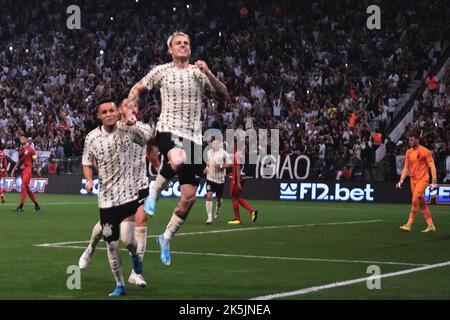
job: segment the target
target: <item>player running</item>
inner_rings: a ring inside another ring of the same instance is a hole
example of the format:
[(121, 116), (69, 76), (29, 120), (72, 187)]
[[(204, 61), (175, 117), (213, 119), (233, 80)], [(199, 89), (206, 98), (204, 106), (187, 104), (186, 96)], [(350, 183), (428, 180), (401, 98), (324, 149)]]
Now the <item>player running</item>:
[(216, 193), (216, 207), (214, 211), (214, 219), (218, 219), (220, 213), (220, 209), (223, 202), (222, 198), (226, 174), (226, 170), (231, 164), (231, 159), (227, 152), (222, 147), (222, 143), (216, 139), (212, 143), (212, 149), (207, 152), (207, 165), (204, 173), (207, 175), (207, 196), (206, 205), (207, 217), (206, 224), (211, 224), (213, 221), (213, 201), (212, 203), (213, 193)]
[(135, 237), (135, 225), (133, 221), (127, 221), (126, 218), (134, 215), (140, 205), (138, 201), (138, 187), (135, 183), (133, 163), (134, 164), (133, 144), (139, 144), (142, 148), (147, 144), (150, 138), (150, 126), (134, 120), (136, 116), (127, 111), (127, 126), (118, 122), (119, 112), (115, 103), (110, 99), (97, 104), (97, 116), (103, 125), (91, 131), (86, 137), (82, 160), (84, 178), (87, 180), (86, 187), (87, 192), (92, 191), (93, 183), (93, 167), (95, 160), (98, 166), (99, 184), (98, 200), (100, 215), (100, 225), (104, 239), (107, 243), (107, 253), (111, 269), (116, 281), (116, 288), (109, 296), (123, 296), (126, 292), (121, 266), (121, 261), (119, 249), (119, 238), (123, 241), (131, 257), (134, 272), (139, 275), (142, 270), (141, 259), (137, 251), (137, 243)]
[(406, 232), (410, 232), (413, 223), (416, 217), (419, 205), (420, 207), (424, 218), (426, 221), (428, 227), (421, 232), (435, 232), (436, 228), (433, 222), (430, 210), (426, 204), (424, 198), (424, 192), (429, 184), (429, 170), (431, 170), (432, 178), (432, 182), (430, 186), (432, 191), (438, 187), (437, 182), (436, 169), (431, 152), (419, 143), (419, 136), (416, 134), (412, 134), (409, 138), (409, 148), (406, 153), (405, 165), (403, 169), (401, 177), (396, 186), (399, 190), (400, 189), (409, 171), (411, 175), (410, 180), (412, 195), (412, 204), (408, 222), (399, 229)]
[[(145, 253), (147, 240), (147, 216), (143, 210), (143, 202), (148, 195), (148, 187), (149, 181), (146, 170), (146, 157), (148, 157), (154, 167), (159, 168), (160, 164), (156, 154), (155, 148), (150, 145), (142, 147), (139, 144), (133, 143), (133, 165), (135, 184), (139, 192), (139, 196), (138, 200), (140, 204), (134, 216), (130, 216), (125, 220), (135, 224), (135, 236), (137, 244), (137, 253), (140, 257), (142, 262)], [(102, 236), (102, 228), (99, 221), (93, 228), (89, 245), (85, 250), (79, 260), (79, 267), (83, 269), (87, 268), (90, 263), (96, 248)], [(133, 268), (128, 279), (128, 283), (143, 287), (148, 286), (142, 274), (137, 274)], [(124, 99), (120, 105), (119, 110), (121, 117), (120, 121), (122, 125), (126, 125), (126, 109), (127, 99)]]
[(177, 31), (169, 37), (167, 43), (169, 53), (172, 57), (172, 62), (155, 67), (139, 82), (131, 90), (128, 97), (132, 104), (137, 104), (141, 92), (156, 87), (160, 88), (162, 101), (161, 112), (157, 125), (156, 144), (164, 159), (163, 163), (149, 196), (145, 202), (144, 207), (145, 213), (152, 214), (156, 211), (156, 204), (160, 193), (174, 176), (178, 174), (181, 192), (181, 198), (173, 213), (164, 233), (157, 237), (157, 241), (161, 249), (161, 262), (168, 267), (171, 263), (170, 248), (170, 241), (185, 221), (196, 199), (196, 193), (204, 167), (202, 163), (202, 137), (200, 120), (204, 94), (208, 91), (214, 92), (220, 100), (225, 100), (229, 99), (227, 87), (215, 77), (204, 61), (197, 61), (194, 66), (189, 63), (191, 52), (190, 37), (186, 34)]
[[(38, 203), (34, 194), (31, 190), (30, 186), (31, 176), (32, 178), (33, 162), (38, 162), (38, 158), (34, 149), (29, 144), (27, 136), (21, 134), (20, 138), (20, 142), (21, 146), (19, 150), (19, 159), (14, 167), (11, 172), (11, 176), (15, 177), (15, 172), (17, 168), (21, 165), (22, 166), (21, 181), (21, 192), (20, 205), (13, 211), (19, 212), (24, 211), (23, 207), (27, 194), (35, 205), (34, 211), (36, 212), (41, 209)], [(40, 172), (37, 168), (37, 175), (40, 176)]]
[(234, 215), (234, 219), (228, 222), (228, 224), (241, 224), (241, 219), (239, 209), (239, 205), (243, 206), (243, 207), (249, 211), (251, 218), (252, 222), (257, 221), (258, 211), (253, 208), (248, 202), (240, 198), (242, 194), (245, 181), (241, 175), (241, 154), (238, 148), (237, 144), (237, 140), (234, 140), (234, 149), (232, 165), (232, 171), (230, 189), (230, 193), (233, 207)]

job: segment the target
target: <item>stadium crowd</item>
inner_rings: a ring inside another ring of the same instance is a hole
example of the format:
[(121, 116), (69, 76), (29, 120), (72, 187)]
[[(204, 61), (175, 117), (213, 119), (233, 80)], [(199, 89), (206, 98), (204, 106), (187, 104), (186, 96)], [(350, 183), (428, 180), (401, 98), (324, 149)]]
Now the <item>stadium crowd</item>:
[[(229, 103), (221, 105), (213, 98), (206, 98), (203, 114), (204, 128), (280, 129), (280, 154), (306, 154), (311, 158), (317, 179), (374, 179), (372, 171), (375, 149), (382, 143), (383, 135), (393, 117), (399, 95), (406, 92), (412, 80), (425, 80), (433, 63), (441, 54), (444, 42), (450, 33), (444, 0), (430, 2), (393, 0), (382, 4), (382, 30), (369, 30), (366, 26), (367, 13), (365, 1), (245, 1), (181, 1), (161, 2), (128, 0), (111, 2), (79, 1), (81, 12), (81, 30), (69, 30), (66, 25), (68, 1), (6, 1), (0, 14), (0, 141), (5, 149), (18, 149), (18, 133), (30, 135), (37, 150), (48, 150), (58, 159), (81, 155), (85, 135), (98, 125), (95, 116), (95, 102), (104, 95), (119, 99), (154, 66), (169, 61), (165, 41), (174, 30), (181, 30), (191, 35), (193, 59), (204, 59), (216, 75), (227, 85), (231, 98)], [(437, 156), (448, 154), (449, 128), (449, 100), (448, 89), (417, 105), (418, 118), (413, 125), (423, 128), (427, 141), (432, 141)], [(143, 121), (156, 124), (161, 100), (156, 91), (141, 99)]]
[(391, 165), (393, 166), (392, 161), (395, 161), (392, 156), (399, 155), (404, 155), (407, 148), (407, 137), (412, 132), (419, 132), (421, 137), (421, 143), (432, 151), (440, 180), (446, 176), (446, 159), (450, 155), (450, 68), (448, 65), (442, 79), (436, 88), (432, 86), (428, 85), (428, 93), (425, 97), (418, 95), (414, 101), (414, 120), (407, 128), (402, 138), (395, 144), (390, 141), (387, 152), (390, 157)]

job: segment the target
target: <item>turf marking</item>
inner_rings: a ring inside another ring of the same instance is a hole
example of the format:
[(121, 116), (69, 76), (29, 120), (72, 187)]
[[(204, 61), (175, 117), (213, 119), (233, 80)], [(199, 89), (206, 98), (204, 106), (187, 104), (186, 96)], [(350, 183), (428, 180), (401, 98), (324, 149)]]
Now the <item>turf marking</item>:
[[(190, 232), (180, 233), (176, 235), (177, 237), (182, 236), (200, 235), (207, 234), (225, 233), (256, 230), (271, 229), (299, 228), (306, 227), (326, 226), (335, 225), (342, 225), (363, 224), (381, 222), (384, 220), (366, 220), (364, 221), (335, 222), (325, 223), (306, 224), (290, 225), (269, 226), (261, 227), (255, 227), (239, 228), (225, 229), (205, 231), (195, 232)], [(81, 241), (76, 241), (62, 242), (50, 243), (38, 244), (35, 246), (48, 247), (59, 245), (67, 245), (83, 243), (89, 243), (89, 240), (85, 240)], [(149, 235), (148, 238), (156, 238), (159, 234), (157, 235)]]
[(270, 300), (280, 298), (284, 298), (294, 296), (304, 295), (309, 293), (316, 292), (323, 290), (351, 285), (364, 282), (368, 280), (372, 280), (399, 276), (432, 269), (450, 266), (450, 261), (445, 262), (408, 269), (401, 271), (384, 274), (377, 276), (372, 276), (350, 280), (339, 282), (332, 283), (324, 285), (316, 286), (293, 291), (278, 293), (256, 297), (249, 299), (252, 300)]

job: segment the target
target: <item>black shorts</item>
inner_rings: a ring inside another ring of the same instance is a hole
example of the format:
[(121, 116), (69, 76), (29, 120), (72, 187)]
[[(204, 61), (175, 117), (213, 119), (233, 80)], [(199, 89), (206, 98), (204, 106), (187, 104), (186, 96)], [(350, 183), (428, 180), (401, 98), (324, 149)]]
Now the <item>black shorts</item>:
[[(163, 157), (163, 161), (160, 173), (165, 179), (171, 180), (176, 175), (178, 175), (180, 185), (187, 184), (198, 186), (199, 185), (201, 176), (203, 175), (203, 171), (206, 166), (203, 161), (203, 149), (201, 145), (196, 144), (190, 140), (177, 137), (168, 132), (157, 132), (156, 139), (156, 144)], [(175, 147), (179, 147), (185, 150), (188, 159), (178, 172), (174, 172), (169, 165), (167, 153)], [(176, 138), (177, 143), (174, 142)]]
[(139, 190), (138, 200), (139, 204), (139, 205), (143, 205), (144, 202), (147, 197), (148, 197), (149, 193), (149, 189), (147, 186), (147, 188)]
[(222, 198), (224, 188), (224, 184), (221, 184), (213, 182), (209, 180), (207, 180), (207, 184), (206, 188), (207, 192), (215, 192), (216, 194), (216, 198)]
[(139, 207), (139, 203), (137, 199), (130, 202), (117, 206), (109, 208), (100, 208), (100, 223), (102, 227), (103, 236), (104, 240), (108, 242), (115, 241), (119, 240), (120, 236), (120, 225), (122, 221), (129, 217), (134, 215)]

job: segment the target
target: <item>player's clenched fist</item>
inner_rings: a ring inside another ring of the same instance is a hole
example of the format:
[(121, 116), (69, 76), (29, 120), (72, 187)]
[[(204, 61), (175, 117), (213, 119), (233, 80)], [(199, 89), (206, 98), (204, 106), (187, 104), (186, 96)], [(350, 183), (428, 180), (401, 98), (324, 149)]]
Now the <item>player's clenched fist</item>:
[(202, 72), (206, 74), (210, 72), (210, 71), (205, 61), (199, 60), (195, 62), (195, 64)]
[(88, 193), (92, 192), (94, 183), (92, 180), (88, 180), (86, 183), (85, 189)]

